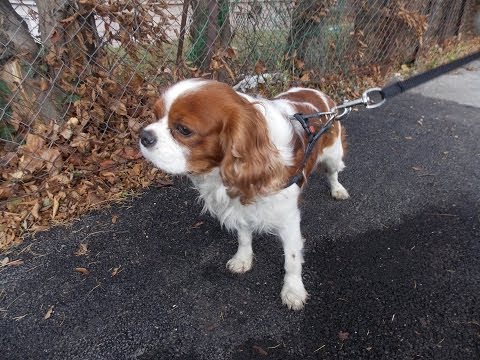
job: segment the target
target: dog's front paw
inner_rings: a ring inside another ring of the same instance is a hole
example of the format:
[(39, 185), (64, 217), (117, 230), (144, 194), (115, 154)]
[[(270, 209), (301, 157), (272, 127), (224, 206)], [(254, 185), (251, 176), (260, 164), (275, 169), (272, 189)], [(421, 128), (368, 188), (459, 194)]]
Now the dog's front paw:
[(304, 287), (303, 283), (300, 278), (300, 280), (290, 281), (284, 283), (281, 293), (282, 303), (286, 305), (289, 309), (294, 310), (302, 310), (308, 298), (308, 294)]
[(331, 190), (331, 195), (334, 199), (339, 200), (344, 200), (349, 198), (350, 197), (348, 192), (344, 187), (340, 185), (339, 187), (336, 187)]
[(231, 272), (240, 274), (248, 271), (252, 268), (253, 260), (253, 254), (248, 255), (240, 256), (236, 255), (229, 260), (226, 265), (227, 269), (229, 269)]

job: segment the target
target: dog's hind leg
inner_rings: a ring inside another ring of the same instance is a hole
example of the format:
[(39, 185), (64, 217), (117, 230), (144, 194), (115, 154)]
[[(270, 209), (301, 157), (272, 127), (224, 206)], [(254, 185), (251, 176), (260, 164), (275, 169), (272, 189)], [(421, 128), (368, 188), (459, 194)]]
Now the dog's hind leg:
[(331, 196), (336, 199), (339, 200), (349, 199), (349, 194), (348, 192), (338, 180), (338, 172), (340, 171), (331, 170), (327, 169), (327, 178), (329, 182), (331, 191)]
[(342, 143), (343, 135), (340, 133), (345, 130), (341, 127), (338, 136), (338, 137), (331, 146), (326, 147), (323, 151), (319, 159), (319, 162), (326, 171), (327, 177), (330, 187), (332, 197), (338, 200), (341, 200), (349, 198), (348, 192), (338, 180), (338, 173), (342, 171), (345, 167), (343, 160), (344, 150)]

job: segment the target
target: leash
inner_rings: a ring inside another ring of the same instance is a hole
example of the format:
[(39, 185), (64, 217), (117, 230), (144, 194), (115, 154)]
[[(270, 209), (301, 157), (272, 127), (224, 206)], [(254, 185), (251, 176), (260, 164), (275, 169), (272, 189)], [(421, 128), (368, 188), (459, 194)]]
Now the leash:
[[(480, 58), (480, 51), (469, 55), (419, 74), (413, 76), (406, 80), (395, 82), (382, 88), (376, 87), (368, 89), (364, 92), (360, 98), (350, 101), (345, 101), (341, 104), (334, 107), (329, 111), (325, 112), (318, 112), (306, 115), (299, 113), (289, 116), (290, 120), (294, 120), (299, 122), (307, 135), (308, 141), (302, 162), (296, 174), (291, 177), (287, 183), (286, 188), (294, 184), (300, 185), (305, 176), (303, 172), (313, 148), (318, 140), (324, 133), (330, 129), (334, 121), (337, 121), (349, 115), (353, 108), (361, 105), (368, 109), (376, 108), (383, 105), (386, 100), (425, 83), (448, 72), (465, 65), (472, 61)], [(316, 131), (313, 126), (309, 125), (310, 118), (320, 118), (326, 116), (327, 122)]]

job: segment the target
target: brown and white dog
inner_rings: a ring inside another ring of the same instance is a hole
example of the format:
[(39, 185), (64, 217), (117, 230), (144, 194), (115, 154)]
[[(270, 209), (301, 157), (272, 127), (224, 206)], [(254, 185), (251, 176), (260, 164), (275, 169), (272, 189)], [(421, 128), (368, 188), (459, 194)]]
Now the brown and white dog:
[[(235, 92), (230, 86), (215, 81), (197, 79), (182, 81), (167, 89), (153, 107), (158, 121), (145, 127), (140, 133), (140, 145), (143, 155), (157, 167), (168, 173), (187, 175), (198, 190), (204, 203), (204, 209), (216, 217), (227, 229), (236, 231), (238, 236), (238, 251), (227, 263), (227, 268), (234, 273), (243, 273), (251, 269), (253, 260), (252, 233), (268, 232), (279, 236), (283, 244), (285, 259), (285, 276), (281, 296), (283, 303), (295, 311), (303, 308), (308, 296), (302, 281), (303, 241), (300, 229), (300, 214), (298, 199), (304, 182), (285, 187), (289, 180), (300, 169), (307, 142), (306, 133), (299, 123), (291, 120), (290, 116), (296, 113), (310, 113), (330, 110), (335, 103), (320, 91), (295, 87), (271, 100), (262, 99)], [(326, 171), (332, 195), (336, 200), (349, 198), (348, 191), (338, 182), (338, 174), (344, 167), (343, 157), (345, 132), (339, 122), (335, 122), (331, 129), (319, 139), (303, 171), (304, 179), (319, 166)], [(321, 124), (321, 119), (309, 122), (317, 129)]]

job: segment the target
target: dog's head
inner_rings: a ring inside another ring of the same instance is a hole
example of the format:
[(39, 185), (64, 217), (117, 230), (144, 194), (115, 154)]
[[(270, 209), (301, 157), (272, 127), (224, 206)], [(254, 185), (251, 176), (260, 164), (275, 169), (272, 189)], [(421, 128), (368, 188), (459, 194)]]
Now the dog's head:
[(267, 124), (263, 116), (248, 99), (238, 94), (226, 84), (208, 80), (186, 80), (176, 84), (165, 91), (161, 98), (156, 101), (153, 109), (158, 121), (142, 129), (140, 136), (140, 145), (143, 155), (156, 166), (168, 173), (198, 175), (208, 173), (215, 168), (219, 168), (222, 179), (231, 197), (239, 197), (243, 203), (251, 202), (256, 195), (261, 195), (280, 188), (282, 184), (284, 167), (279, 157), (277, 150), (270, 141)]

